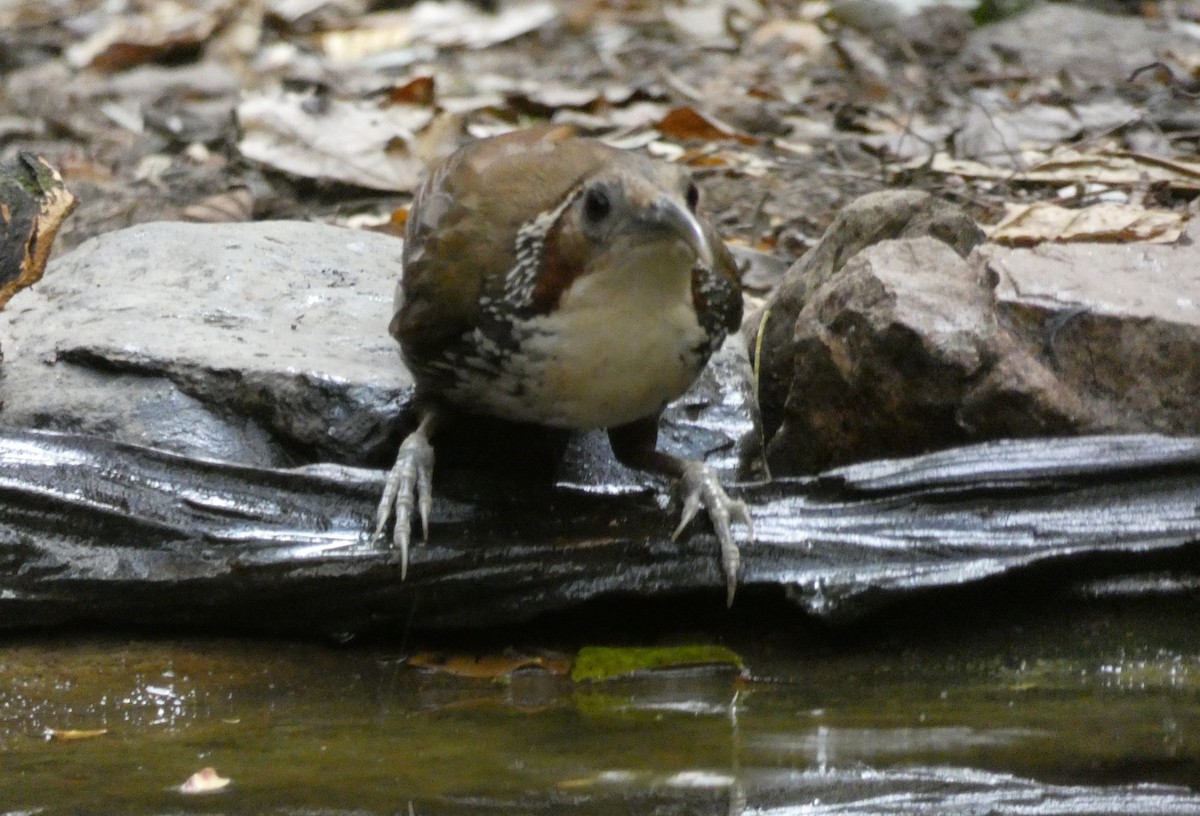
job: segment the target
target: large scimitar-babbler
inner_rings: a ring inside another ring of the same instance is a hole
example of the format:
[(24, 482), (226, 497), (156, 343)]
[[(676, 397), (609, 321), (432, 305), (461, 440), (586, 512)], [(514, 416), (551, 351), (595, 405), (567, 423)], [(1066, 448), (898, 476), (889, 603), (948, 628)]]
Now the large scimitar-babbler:
[(630, 467), (679, 479), (685, 499), (678, 534), (703, 506), (719, 538), (729, 604), (734, 598), (740, 559), (730, 522), (752, 523), (745, 504), (729, 497), (709, 466), (657, 450), (658, 422), (664, 407), (688, 389), (729, 332), (740, 326), (742, 303), (736, 264), (710, 223), (699, 213), (699, 190), (683, 168), (575, 135), (567, 128), (543, 127), (467, 144), (434, 169), (416, 195), (405, 230), (404, 270), (390, 327), (416, 380), (420, 423), (402, 444), (378, 511), (375, 540), (384, 541), (388, 524), (405, 571), (415, 508), (426, 536), (432, 501), (433, 434), (444, 408), (570, 430), (605, 428), (617, 459)]

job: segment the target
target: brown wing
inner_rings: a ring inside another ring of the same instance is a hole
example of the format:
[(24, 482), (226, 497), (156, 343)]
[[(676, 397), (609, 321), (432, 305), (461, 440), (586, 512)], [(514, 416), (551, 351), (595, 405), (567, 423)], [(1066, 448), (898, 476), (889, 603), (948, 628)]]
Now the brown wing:
[(403, 277), (390, 330), (412, 363), (431, 358), (478, 324), (480, 296), (490, 281), (507, 273), (512, 265), (515, 239), (521, 226), (544, 211), (553, 210), (578, 179), (611, 158), (614, 150), (591, 140), (576, 138), (569, 127), (551, 126), (516, 132), (466, 145), (433, 169), (417, 193), (406, 228)]

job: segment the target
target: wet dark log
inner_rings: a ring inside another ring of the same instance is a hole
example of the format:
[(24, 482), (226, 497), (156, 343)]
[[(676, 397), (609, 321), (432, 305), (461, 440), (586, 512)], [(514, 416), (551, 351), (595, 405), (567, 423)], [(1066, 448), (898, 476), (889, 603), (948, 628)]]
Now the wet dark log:
[[(676, 510), (665, 514), (650, 491), (611, 496), (566, 489), (487, 488), (465, 501), (463, 485), (439, 485), (429, 546), (415, 548), (407, 581), (401, 582), (394, 557), (369, 546), (366, 534), (381, 485), (381, 473), (343, 469), (271, 470), (202, 461), (89, 437), (12, 431), (0, 433), (0, 627), (17, 628), (72, 624), (241, 629), (333, 633), (383, 625), (483, 626), (514, 622), (618, 592), (655, 598), (704, 589), (719, 609), (723, 592), (715, 540), (699, 522), (677, 543), (669, 539)], [(740, 488), (756, 519), (756, 541), (744, 545), (743, 593), (765, 586), (780, 587), (813, 614), (830, 617), (931, 587), (965, 584), (1039, 564), (1059, 564), (1067, 574), (1085, 574), (1087, 563), (1119, 556), (1130, 564), (1153, 551), (1170, 551), (1188, 560), (1200, 535), (1200, 439), (1136, 436), (989, 443), (906, 460), (880, 461), (829, 472), (818, 478)]]

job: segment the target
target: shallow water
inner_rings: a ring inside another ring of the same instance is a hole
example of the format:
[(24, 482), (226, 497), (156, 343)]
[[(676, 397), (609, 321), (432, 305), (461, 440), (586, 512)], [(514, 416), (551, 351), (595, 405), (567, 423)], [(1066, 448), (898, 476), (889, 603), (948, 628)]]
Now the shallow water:
[[(1200, 812), (1200, 609), (1193, 601), (1139, 602), (1030, 609), (923, 611), (847, 633), (781, 625), (765, 635), (742, 629), (711, 636), (743, 654), (751, 676), (713, 669), (674, 670), (636, 679), (581, 685), (542, 672), (522, 672), (506, 683), (458, 678), (407, 667), (395, 645), (341, 648), (318, 644), (226, 639), (133, 639), (104, 636), (11, 639), (0, 652), (0, 813), (329, 812), (398, 813), (653, 812), (821, 812), (831, 795), (859, 805), (839, 812), (937, 812), (966, 787), (987, 797), (1018, 783), (1040, 809), (1011, 812), (1077, 812), (1079, 798), (1114, 792), (1112, 786), (1146, 783), (1183, 787), (1129, 789), (1091, 812)], [(190, 774), (208, 765), (234, 781), (222, 794), (186, 797), (176, 789)], [(104, 736), (68, 741), (47, 739), (47, 729), (109, 729)], [(1070, 809), (1046, 809), (1052, 786), (1086, 786), (1065, 793)], [(705, 636), (675, 632), (666, 639), (697, 642)], [(1009, 812), (990, 800), (970, 806)], [(510, 643), (502, 638), (484, 647), (499, 652)], [(1154, 804), (1163, 789), (1170, 805)], [(509, 640), (541, 639), (524, 632)]]

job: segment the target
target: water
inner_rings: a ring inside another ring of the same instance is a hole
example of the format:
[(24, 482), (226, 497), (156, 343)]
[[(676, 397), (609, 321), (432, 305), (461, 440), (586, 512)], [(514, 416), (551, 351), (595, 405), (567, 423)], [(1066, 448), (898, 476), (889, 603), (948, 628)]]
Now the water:
[[(983, 609), (899, 610), (855, 630), (823, 631), (788, 618), (766, 633), (742, 626), (707, 635), (691, 632), (651, 633), (653, 641), (721, 641), (743, 654), (753, 676), (743, 678), (728, 670), (690, 669), (589, 686), (541, 672), (521, 673), (504, 683), (429, 673), (405, 666), (394, 643), (344, 649), (322, 644), (216, 638), (134, 639), (103, 636), (10, 639), (0, 653), (0, 813), (354, 812), (359, 813), (642, 813), (818, 813), (837, 795), (860, 804), (843, 812), (939, 812), (950, 796), (985, 796), (982, 809), (1005, 812), (1079, 812), (1079, 800), (1138, 783), (1093, 812), (1199, 812), (1200, 766), (1200, 611), (1193, 602), (1097, 602), (1023, 607), (1008, 600)], [(176, 789), (190, 774), (208, 765), (233, 781), (223, 793), (187, 798)], [(470, 649), (498, 652), (514, 641), (526, 647), (547, 641), (546, 630), (471, 638)], [(47, 739), (47, 729), (103, 729), (105, 736), (69, 741)], [(1014, 785), (1040, 810), (1013, 806)], [(939, 805), (923, 804), (911, 792), (932, 791)], [(1046, 809), (1058, 794), (1072, 803), (1064, 810)], [(445, 637), (416, 647), (464, 645)], [(645, 642), (626, 630), (615, 640)], [(1001, 806), (989, 798), (1008, 790)]]

